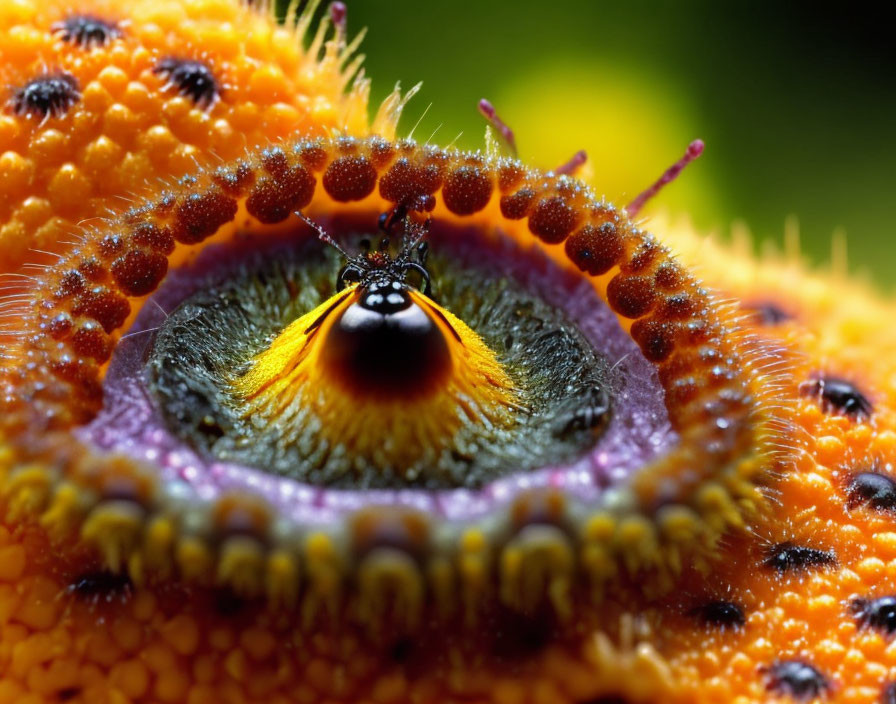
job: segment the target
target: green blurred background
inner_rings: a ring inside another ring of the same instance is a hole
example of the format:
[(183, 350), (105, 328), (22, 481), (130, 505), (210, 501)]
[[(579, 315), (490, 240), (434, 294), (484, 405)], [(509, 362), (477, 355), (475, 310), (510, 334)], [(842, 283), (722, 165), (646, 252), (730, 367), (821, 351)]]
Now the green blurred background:
[(438, 127), (434, 141), (444, 145), (463, 132), (456, 144), (473, 149), (483, 146), (485, 124), (475, 108), (479, 99), (487, 96), (516, 131), (521, 158), (545, 167), (557, 166), (582, 147), (588, 151), (594, 187), (616, 203), (627, 202), (682, 154), (690, 139), (701, 136), (708, 146), (702, 158), (651, 207), (688, 212), (700, 228), (727, 234), (732, 221), (745, 221), (758, 240), (781, 240), (786, 216), (798, 216), (803, 250), (814, 263), (829, 260), (833, 233), (839, 229), (847, 234), (850, 272), (869, 271), (885, 289), (894, 290), (896, 183), (896, 52), (891, 23), (864, 7), (825, 12), (822, 6), (723, 2), (589, 2), (582, 0), (520, 0), (511, 3), (348, 0), (349, 33), (369, 28), (362, 49), (373, 84), (373, 106), (400, 80), (405, 88), (423, 80), (423, 89), (410, 105), (401, 126), (406, 134), (431, 102), (414, 135), (424, 141)]

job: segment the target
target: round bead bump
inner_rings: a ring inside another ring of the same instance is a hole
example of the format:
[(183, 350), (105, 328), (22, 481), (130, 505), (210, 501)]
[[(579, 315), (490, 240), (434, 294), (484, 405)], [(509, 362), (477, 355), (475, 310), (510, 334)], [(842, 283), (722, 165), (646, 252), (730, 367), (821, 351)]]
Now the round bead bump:
[(104, 564), (111, 570), (117, 572), (124, 568), (130, 555), (134, 553), (145, 517), (145, 510), (135, 502), (124, 500), (103, 501), (90, 512), (81, 529), (81, 538), (88, 543), (96, 546), (103, 558)]
[(210, 548), (202, 538), (194, 534), (184, 534), (178, 539), (175, 549), (175, 561), (177, 565), (179, 574), (186, 580), (200, 582), (207, 581), (210, 574), (215, 574), (215, 558)]
[(372, 193), (377, 183), (377, 174), (376, 170), (367, 158), (360, 156), (342, 156), (332, 161), (326, 169), (322, 181), (325, 191), (333, 200), (343, 203), (362, 200)]
[(12, 470), (5, 479), (3, 490), (7, 514), (11, 520), (22, 520), (29, 516), (43, 511), (50, 499), (54, 477), (42, 467), (37, 465), (31, 466), (26, 465)]
[(471, 215), (485, 208), (492, 196), (493, 186), (491, 177), (484, 168), (476, 164), (465, 164), (450, 171), (446, 177), (442, 191), (443, 202), (449, 211), (457, 215)]
[(525, 186), (512, 195), (502, 195), (499, 201), (499, 206), (503, 217), (509, 220), (520, 220), (528, 216), (536, 196), (535, 189)]
[(172, 225), (172, 232), (175, 239), (184, 244), (195, 244), (201, 242), (213, 234), (223, 225), (231, 221), (235, 218), (238, 208), (236, 200), (217, 190), (211, 190), (201, 193), (189, 193), (176, 208)]
[(264, 593), (265, 567), (265, 550), (261, 543), (255, 538), (248, 535), (234, 535), (225, 539), (220, 548), (220, 552), (217, 562), (217, 583), (230, 587), (237, 596), (248, 598), (258, 597)]
[(52, 541), (60, 541), (72, 533), (83, 520), (95, 502), (95, 497), (91, 492), (87, 492), (73, 482), (64, 481), (57, 484), (53, 491), (53, 495), (46, 509), (40, 516), (40, 524), (47, 532)]
[(246, 207), (249, 213), (261, 223), (270, 224), (281, 222), (289, 217), (292, 213), (305, 207), (312, 199), (316, 183), (314, 177), (301, 165), (285, 168), (281, 173), (260, 178), (254, 185), (246, 201)]
[(459, 542), (459, 554), (457, 560), (457, 566), (461, 588), (465, 621), (469, 626), (476, 622), (485, 603), (490, 596), (490, 581), (491, 549), (489, 538), (481, 528), (469, 528), (462, 533)]
[(332, 623), (338, 621), (339, 610), (342, 605), (344, 576), (346, 572), (345, 557), (334, 543), (330, 536), (321, 530), (308, 535), (303, 547), (308, 583), (301, 607), (301, 622), (306, 628), (319, 623)]
[(256, 173), (252, 165), (245, 161), (240, 161), (236, 165), (228, 167), (219, 167), (212, 175), (212, 181), (228, 195), (235, 198), (243, 198), (256, 181)]
[(358, 595), (357, 600), (357, 617), (375, 634), (385, 631), (411, 633), (418, 629), (422, 619), (425, 596), (424, 581), (418, 565), (412, 557), (402, 550), (389, 547), (378, 547), (368, 552), (361, 560), (357, 568)]
[(652, 281), (645, 277), (618, 274), (610, 282), (607, 289), (607, 295), (611, 308), (618, 314), (631, 319), (637, 319), (650, 312), (655, 303), (655, 292)]
[(567, 535), (556, 526), (544, 524), (532, 524), (521, 529), (502, 549), (500, 559), (501, 581), (501, 600), (506, 606), (525, 614), (534, 614), (546, 599), (557, 616), (564, 621), (572, 617), (573, 609), (571, 593), (575, 562), (573, 547)]
[(136, 297), (142, 296), (154, 291), (165, 276), (168, 269), (168, 259), (163, 253), (138, 249), (132, 249), (112, 263), (110, 270), (118, 286), (127, 296)]
[(443, 175), (443, 164), (437, 160), (428, 160), (423, 159), (414, 163), (407, 157), (403, 157), (396, 160), (380, 180), (379, 190), (382, 197), (391, 202), (416, 206), (427, 202), (442, 185)]
[(580, 218), (577, 208), (571, 205), (566, 197), (559, 195), (554, 195), (539, 200), (534, 206), (529, 215), (528, 226), (532, 233), (548, 244), (557, 244), (563, 242), (567, 237), (578, 225)]
[(294, 552), (285, 548), (275, 548), (268, 555), (265, 566), (265, 596), (273, 608), (294, 608), (298, 600), (301, 581), (301, 573), (298, 557)]
[(566, 240), (565, 247), (566, 254), (575, 265), (584, 272), (593, 276), (603, 275), (619, 264), (624, 254), (623, 240), (615, 222), (610, 221), (597, 224), (587, 224), (573, 234)]
[(72, 307), (72, 313), (77, 316), (85, 316), (91, 318), (99, 324), (105, 333), (111, 333), (122, 325), (130, 313), (130, 305), (127, 299), (119, 293), (102, 286), (98, 286), (86, 291), (79, 296)]

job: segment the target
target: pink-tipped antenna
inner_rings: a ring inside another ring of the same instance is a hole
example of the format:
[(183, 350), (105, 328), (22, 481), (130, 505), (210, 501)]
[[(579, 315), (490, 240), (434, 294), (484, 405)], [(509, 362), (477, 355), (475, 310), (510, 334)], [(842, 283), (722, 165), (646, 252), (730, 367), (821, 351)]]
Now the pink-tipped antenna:
[(625, 208), (629, 217), (634, 217), (650, 199), (657, 195), (664, 187), (676, 179), (684, 168), (702, 154), (705, 146), (703, 140), (697, 139), (691, 142), (682, 158), (667, 169), (657, 181), (641, 193)]
[(587, 154), (585, 150), (579, 150), (565, 163), (555, 169), (554, 172), (559, 175), (573, 175), (587, 162)]
[(515, 136), (511, 128), (498, 116), (495, 107), (486, 99), (484, 98), (479, 101), (478, 107), (479, 111), (504, 140), (514, 158), (518, 155)]
[(336, 30), (338, 37), (344, 38), (346, 33), (347, 22), (346, 18), (347, 14), (347, 8), (344, 2), (337, 1), (330, 3), (329, 10), (330, 19)]

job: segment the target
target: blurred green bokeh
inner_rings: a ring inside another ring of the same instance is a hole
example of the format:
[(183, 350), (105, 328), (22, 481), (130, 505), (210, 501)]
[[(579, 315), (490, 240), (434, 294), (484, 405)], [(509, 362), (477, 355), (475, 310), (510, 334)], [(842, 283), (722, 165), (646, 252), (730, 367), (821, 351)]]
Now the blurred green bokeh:
[(588, 150), (594, 187), (612, 200), (624, 204), (678, 157), (692, 138), (700, 136), (708, 143), (704, 156), (651, 207), (688, 212), (700, 228), (726, 233), (732, 221), (744, 220), (759, 239), (780, 240), (787, 215), (798, 216), (803, 250), (818, 264), (829, 260), (833, 233), (839, 229), (847, 233), (850, 271), (870, 270), (884, 288), (894, 289), (896, 181), (896, 46), (887, 21), (864, 8), (826, 13), (819, 5), (698, 2), (591, 2), (584, 0), (431, 3), (408, 0), (348, 0), (350, 35), (365, 27), (370, 30), (362, 48), (373, 84), (374, 107), (399, 79), (406, 88), (421, 80), (425, 86), (409, 107), (401, 130), (406, 134), (431, 102), (414, 135), (424, 141), (438, 127), (434, 141), (444, 145), (463, 132), (456, 144), (473, 149), (483, 146), (484, 124), (475, 107), (479, 99), (487, 96), (516, 131), (522, 159), (543, 166), (557, 166), (579, 148)]

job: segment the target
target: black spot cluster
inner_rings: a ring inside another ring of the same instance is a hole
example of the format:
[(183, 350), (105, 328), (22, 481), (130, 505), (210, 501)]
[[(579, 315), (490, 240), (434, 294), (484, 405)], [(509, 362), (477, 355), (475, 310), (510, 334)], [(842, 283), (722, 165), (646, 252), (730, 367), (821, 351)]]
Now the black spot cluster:
[(815, 398), (819, 401), (824, 412), (844, 415), (854, 420), (861, 420), (869, 418), (874, 408), (871, 402), (854, 383), (842, 378), (830, 376), (820, 376), (819, 378), (803, 383), (800, 388), (800, 392), (804, 396)]
[(87, 50), (104, 46), (115, 39), (121, 37), (122, 33), (120, 27), (115, 23), (93, 15), (72, 15), (61, 21), (56, 23), (52, 27), (53, 32), (63, 41)]
[(801, 571), (809, 569), (834, 566), (837, 562), (836, 557), (833, 552), (797, 545), (790, 541), (786, 541), (774, 545), (767, 549), (763, 565), (775, 570), (781, 574)]
[(891, 511), (896, 509), (896, 481), (887, 475), (873, 471), (862, 471), (853, 476), (847, 488), (847, 506), (851, 509), (864, 505), (879, 511)]
[(691, 614), (705, 625), (723, 630), (732, 629), (736, 630), (744, 626), (746, 622), (744, 608), (740, 605), (730, 601), (718, 599), (709, 601), (692, 609)]
[(199, 107), (207, 110), (214, 106), (220, 96), (221, 89), (215, 76), (210, 68), (204, 63), (199, 61), (170, 57), (159, 61), (153, 69), (154, 73), (161, 76), (168, 81), (167, 86), (176, 87), (180, 95), (189, 98)]
[(31, 80), (16, 91), (11, 99), (10, 103), (15, 114), (27, 117), (38, 117), (44, 120), (50, 117), (63, 117), (71, 107), (77, 103), (81, 97), (80, 89), (76, 78), (68, 73), (61, 72), (37, 77)]
[(850, 604), (850, 610), (861, 627), (871, 628), (880, 632), (886, 636), (893, 636), (896, 632), (896, 596), (884, 596), (870, 599), (856, 598)]
[(792, 697), (799, 701), (808, 701), (826, 694), (830, 691), (831, 685), (825, 676), (813, 666), (798, 660), (786, 660), (775, 662), (766, 669), (767, 680), (767, 689), (780, 695)]
[(74, 579), (68, 586), (68, 592), (83, 600), (95, 603), (101, 601), (110, 602), (116, 599), (123, 599), (129, 596), (133, 589), (133, 583), (126, 574), (100, 570), (102, 571), (87, 572)]
[(791, 314), (776, 304), (771, 302), (758, 302), (747, 307), (752, 313), (755, 320), (758, 324), (765, 326), (773, 326), (778, 325), (794, 318)]

